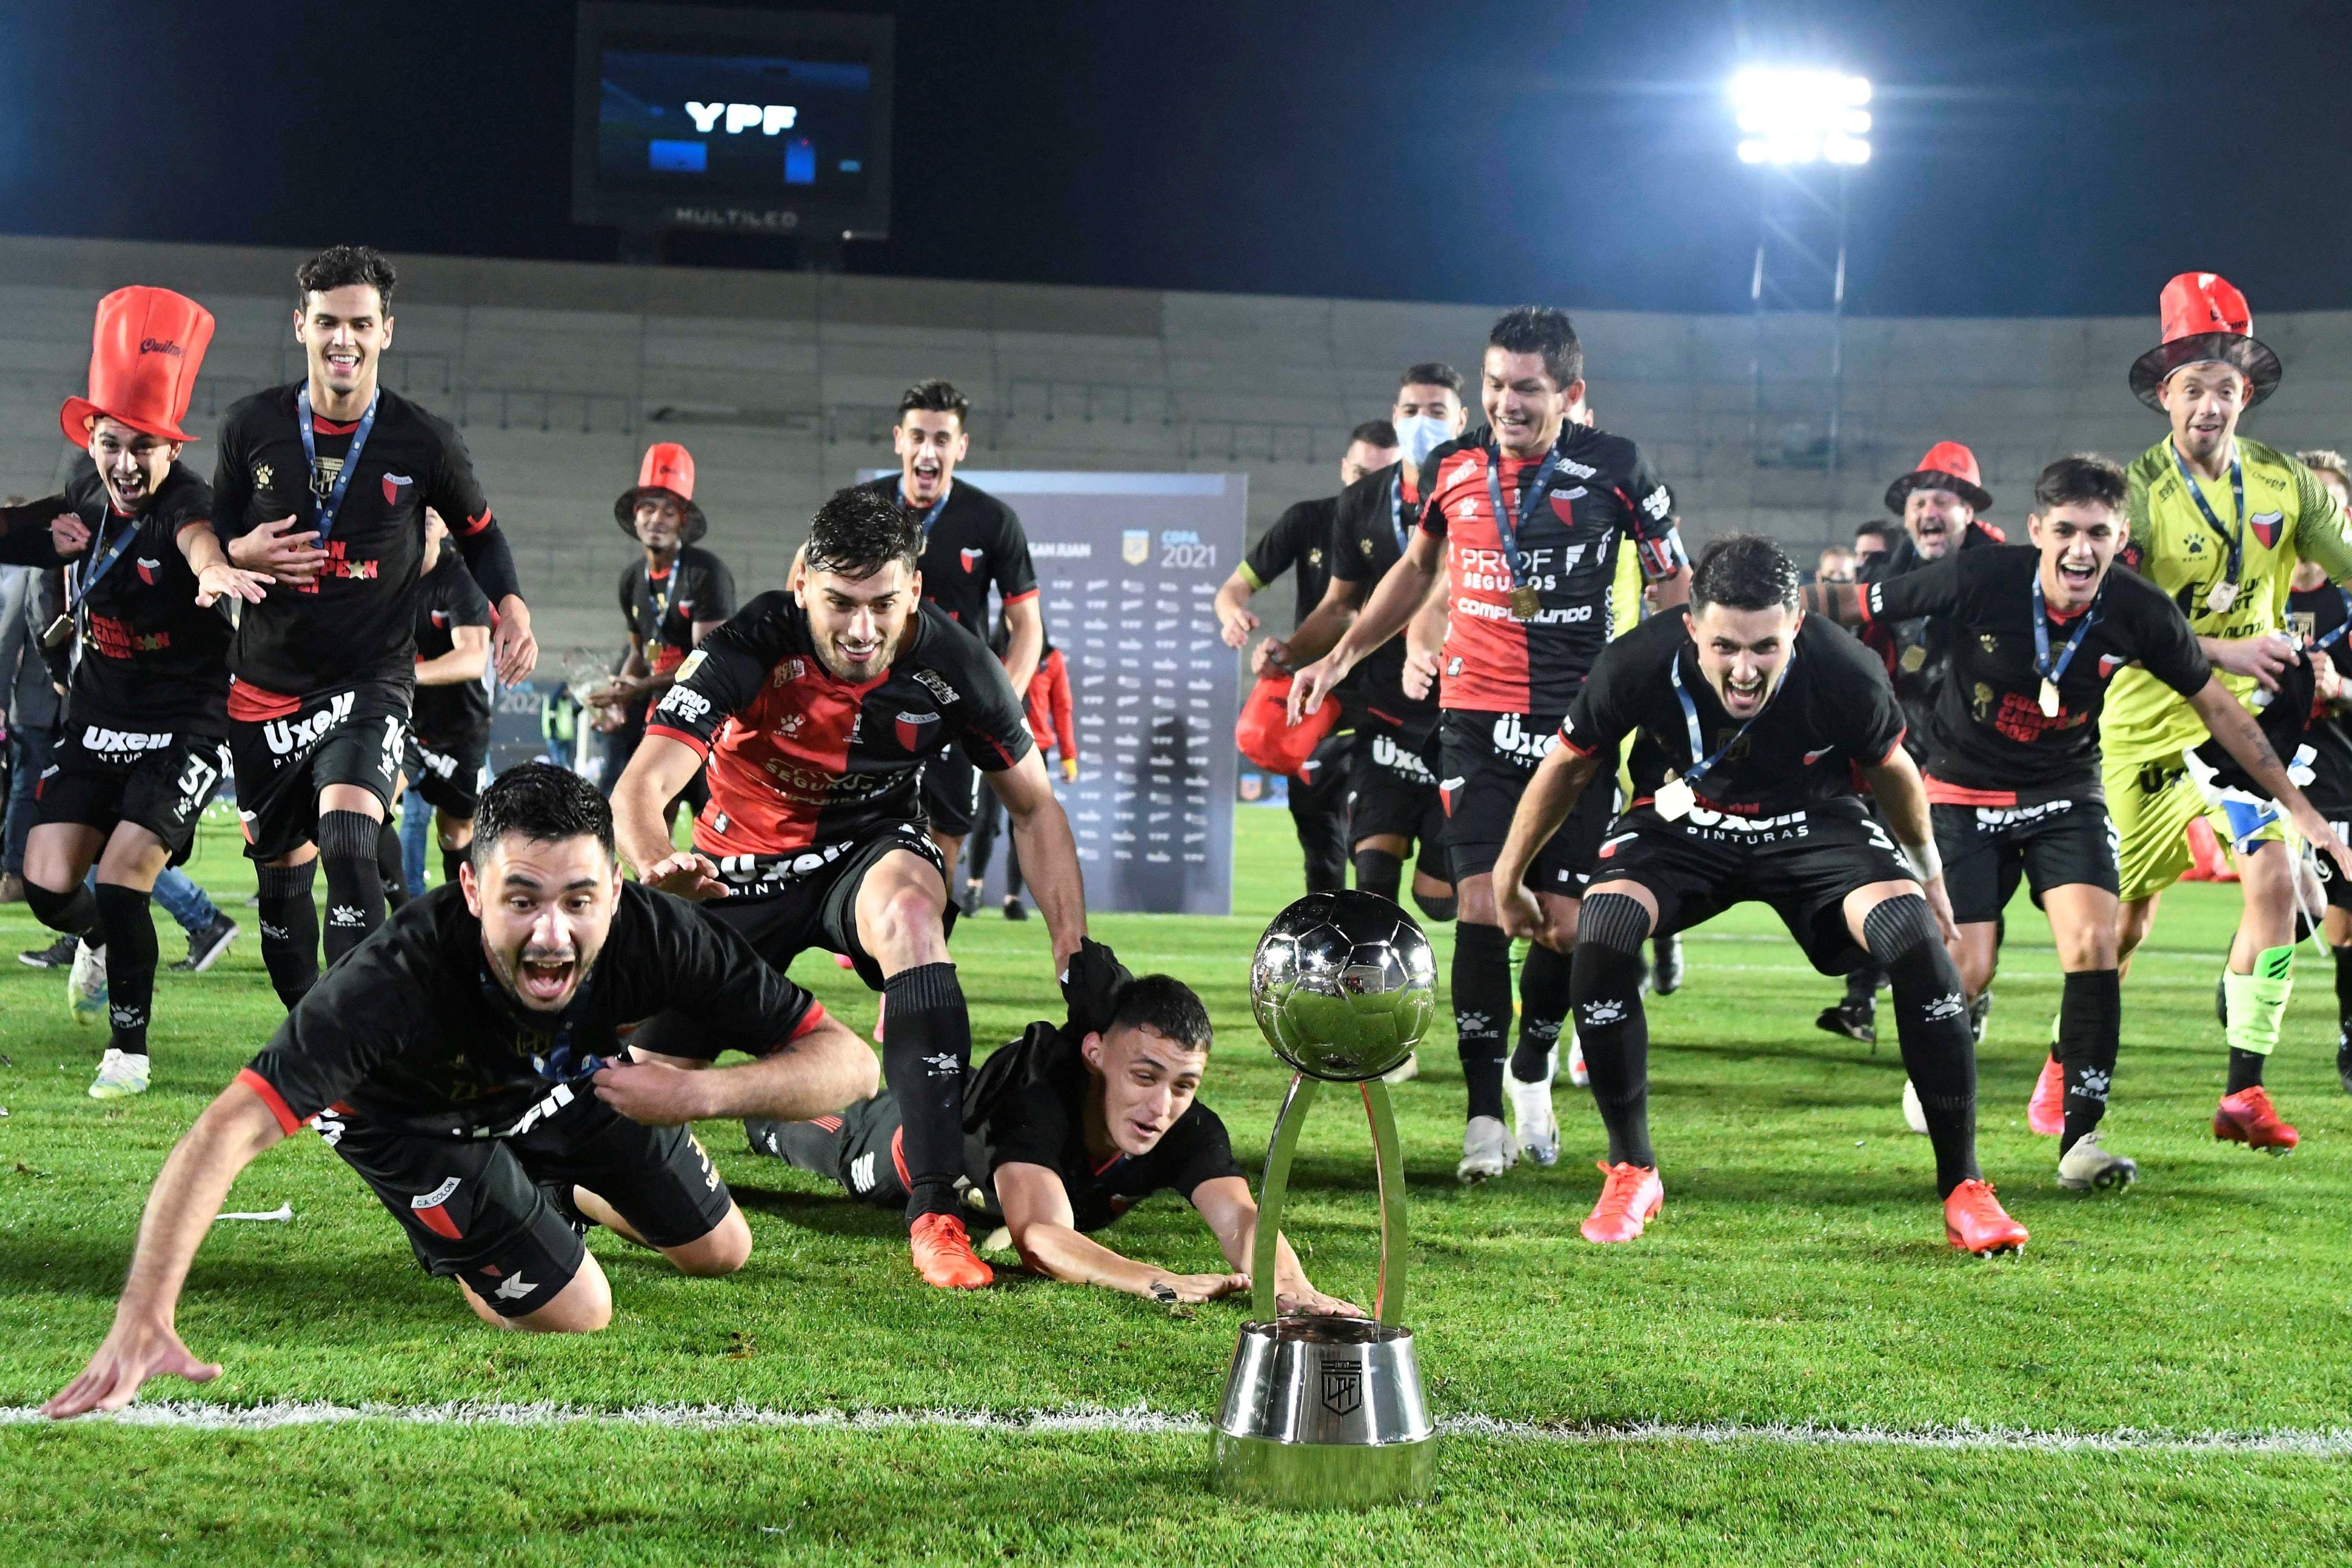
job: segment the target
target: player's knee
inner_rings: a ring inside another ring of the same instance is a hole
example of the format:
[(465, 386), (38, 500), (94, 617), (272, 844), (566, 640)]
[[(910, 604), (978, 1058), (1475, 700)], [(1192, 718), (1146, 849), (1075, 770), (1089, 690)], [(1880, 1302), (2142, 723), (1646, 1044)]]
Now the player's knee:
[(64, 922), (66, 912), (79, 889), (78, 886), (61, 893), (34, 879), (32, 868), (28, 866), (25, 882), (26, 901), (44, 926), (53, 930), (66, 929)]
[(1631, 956), (1637, 956), (1653, 926), (1652, 915), (1640, 900), (1625, 893), (1606, 892), (1587, 897), (1580, 901), (1576, 925), (1577, 946), (1588, 945)]
[(886, 894), (873, 911), (872, 922), (879, 942), (891, 952), (913, 963), (935, 962), (944, 956), (945, 943), (940, 904), (923, 889), (903, 886)]
[(1901, 894), (1882, 900), (1864, 913), (1862, 923), (1865, 948), (1879, 965), (1888, 969), (1923, 945), (1932, 943), (1941, 952), (1941, 936), (1934, 917), (1922, 895)]
[(609, 1283), (592, 1256), (583, 1256), (580, 1268), (551, 1302), (528, 1314), (507, 1320), (509, 1326), (523, 1331), (545, 1333), (589, 1333), (602, 1331), (612, 1323), (613, 1305)]
[(739, 1271), (750, 1258), (752, 1248), (752, 1237), (740, 1210), (731, 1206), (728, 1215), (710, 1233), (684, 1247), (666, 1250), (666, 1255), (681, 1272), (694, 1277), (712, 1279)]

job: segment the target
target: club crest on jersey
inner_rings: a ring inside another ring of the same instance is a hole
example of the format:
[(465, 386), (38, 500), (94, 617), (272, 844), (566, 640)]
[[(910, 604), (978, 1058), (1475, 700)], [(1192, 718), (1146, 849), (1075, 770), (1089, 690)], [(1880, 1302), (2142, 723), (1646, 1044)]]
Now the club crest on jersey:
[(985, 557), (985, 552), (980, 549), (961, 548), (959, 552), (963, 569), (967, 574), (971, 574)]
[(2116, 654), (2101, 655), (2098, 660), (2097, 671), (2100, 680), (2110, 679), (2116, 669), (2128, 662), (2126, 656)]
[(142, 583), (150, 587), (156, 584), (162, 565), (161, 559), (133, 558), (137, 574)]
[(1143, 565), (1150, 558), (1150, 534), (1148, 530), (1128, 530), (1122, 531), (1121, 552), (1122, 560), (1129, 565)]
[(430, 1193), (413, 1196), (409, 1200), (414, 1216), (429, 1230), (448, 1239), (462, 1239), (460, 1230), (445, 1207), (447, 1199), (455, 1194), (461, 1183), (460, 1177), (448, 1177)]
[(397, 507), (401, 503), (402, 492), (414, 482), (410, 477), (386, 472), (380, 479), (386, 506)]
[(900, 711), (896, 716), (894, 722), (895, 733), (902, 748), (909, 752), (927, 751), (926, 739), (931, 732), (929, 727), (938, 722), (940, 715), (936, 713), (914, 713)]
[(2248, 525), (2264, 549), (2275, 548), (2283, 530), (2283, 513), (2278, 511), (2252, 513), (2247, 520)]

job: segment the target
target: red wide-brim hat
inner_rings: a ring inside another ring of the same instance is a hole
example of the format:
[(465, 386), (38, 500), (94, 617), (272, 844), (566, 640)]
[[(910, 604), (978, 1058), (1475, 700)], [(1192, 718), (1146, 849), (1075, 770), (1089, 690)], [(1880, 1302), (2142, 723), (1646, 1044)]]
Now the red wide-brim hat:
[(1980, 468), (1971, 450), (1958, 442), (1944, 441), (1931, 447), (1913, 471), (1903, 475), (1891, 484), (1885, 498), (1888, 509), (1899, 517), (1905, 512), (1908, 494), (1919, 489), (1940, 489), (1957, 493), (1975, 512), (1990, 511), (1994, 500), (1980, 483)]
[(677, 500), (685, 512), (680, 542), (688, 545), (698, 541), (707, 531), (707, 519), (694, 500), (695, 463), (688, 450), (678, 443), (665, 442), (652, 445), (644, 455), (637, 484), (621, 494), (614, 503), (615, 522), (633, 541), (637, 538), (633, 514), (640, 500), (648, 494), (667, 495)]
[(196, 438), (183, 427), (200, 366), (215, 328), (213, 315), (191, 299), (163, 288), (134, 286), (113, 291), (100, 301), (96, 315), (87, 395), (67, 398), (59, 414), (65, 437), (86, 449), (96, 417), (106, 416), (156, 437), (180, 444)]
[(2251, 334), (2251, 310), (2242, 292), (2215, 273), (2182, 273), (2169, 280), (2160, 294), (2161, 344), (2140, 356), (2130, 368), (2129, 384), (2139, 400), (2151, 408), (2161, 409), (2160, 389), (2172, 374), (2191, 363), (2219, 362), (2236, 367), (2249, 381), (2248, 408), (2262, 403), (2276, 389), (2284, 371), (2277, 353)]

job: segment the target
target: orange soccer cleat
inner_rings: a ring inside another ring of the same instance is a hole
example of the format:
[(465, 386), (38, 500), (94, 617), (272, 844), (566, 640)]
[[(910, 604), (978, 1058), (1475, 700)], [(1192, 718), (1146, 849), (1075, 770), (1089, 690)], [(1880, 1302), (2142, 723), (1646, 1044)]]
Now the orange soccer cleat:
[(2021, 1251), (2030, 1234), (2003, 1210), (1989, 1184), (1974, 1178), (1962, 1182), (1944, 1202), (1947, 1237), (1954, 1247), (1982, 1257), (2003, 1251)]
[(1663, 1185), (1656, 1170), (1626, 1163), (1613, 1164), (1596, 1163), (1606, 1177), (1601, 1196), (1580, 1229), (1588, 1241), (1601, 1245), (1634, 1240), (1643, 1235), (1647, 1222), (1658, 1216), (1663, 1207)]
[(993, 1283), (993, 1270), (975, 1255), (963, 1221), (952, 1215), (934, 1213), (923, 1215), (915, 1222), (910, 1231), (910, 1249), (914, 1267), (928, 1284), (943, 1289), (971, 1289), (984, 1288)]
[(2281, 1156), (2292, 1152), (2299, 1143), (2298, 1130), (2280, 1120), (2263, 1086), (2256, 1085), (2221, 1099), (2211, 1123), (2216, 1140), (2245, 1142), (2250, 1148)]
[(2053, 1137), (2062, 1135), (2064, 1129), (2064, 1072), (2059, 1062), (2053, 1058), (2046, 1059), (2029, 1102), (2027, 1116), (2030, 1131), (2040, 1136)]

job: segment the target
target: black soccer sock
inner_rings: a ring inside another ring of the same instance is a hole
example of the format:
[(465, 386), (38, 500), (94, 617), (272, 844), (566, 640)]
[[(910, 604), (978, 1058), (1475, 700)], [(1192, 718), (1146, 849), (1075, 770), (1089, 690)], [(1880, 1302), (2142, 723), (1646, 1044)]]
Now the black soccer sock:
[(320, 816), (317, 842), (325, 874), (329, 910), (324, 930), (325, 961), (330, 966), (379, 927), (384, 917), (384, 890), (376, 858), (379, 821), (362, 813), (341, 810), (325, 812)]
[(2106, 969), (2067, 973), (2063, 976), (2057, 1055), (2064, 1074), (2064, 1126), (2060, 1147), (2062, 1157), (2083, 1136), (2095, 1129), (2104, 1116), (2119, 1049), (2120, 1009), (2119, 971)]
[(1580, 938), (1570, 963), (1573, 1012), (1597, 1109), (1608, 1131), (1610, 1162), (1655, 1169), (1647, 1121), (1647, 1026), (1641, 996), (1642, 947), (1652, 926), (1648, 912), (1631, 896), (1606, 894), (1585, 900), (1580, 921)]
[(2225, 1094), (2233, 1095), (2246, 1089), (2263, 1086), (2264, 1065), (2267, 1059), (2264, 1055), (2247, 1051), (2233, 1047), (2229, 1048)]
[(68, 892), (56, 892), (26, 879), (25, 886), (26, 902), (42, 924), (54, 931), (76, 936), (94, 946), (102, 945), (104, 940), (100, 931), (100, 911), (87, 882), (79, 883)]
[(290, 1012), (318, 978), (319, 926), (312, 894), (318, 863), (315, 858), (295, 866), (280, 868), (263, 866), (257, 868), (260, 945), (263, 961), (278, 994)]
[(964, 1074), (971, 1054), (970, 1020), (954, 963), (942, 962), (917, 966), (887, 977), (884, 989), (887, 1026), (884, 1056), (884, 1076), (901, 1112), (904, 1153), (910, 1180), (906, 1215), (909, 1224), (929, 1213), (957, 1213), (956, 1183), (963, 1165), (962, 1098)]
[(453, 849), (442, 849), (441, 856), (445, 884), (454, 885), (459, 881), (459, 868), (467, 863), (470, 855), (470, 847)]
[(397, 826), (388, 817), (381, 824), (376, 842), (376, 867), (388, 908), (397, 911), (417, 890), (406, 887), (404, 848)]
[(1948, 1196), (1961, 1182), (1979, 1176), (1975, 1152), (1976, 1111), (1976, 1059), (1965, 991), (1926, 900), (1916, 894), (1884, 900), (1864, 917), (1864, 927), (1871, 957), (1889, 973), (1902, 1058), (1927, 1119), (1937, 1163), (1938, 1196)]
[(838, 1180), (845, 1131), (840, 1117), (835, 1116), (818, 1121), (788, 1121), (749, 1118), (743, 1122), (751, 1152), (779, 1158), (793, 1167)]
[(1398, 900), (1402, 884), (1402, 862), (1400, 858), (1376, 848), (1358, 847), (1353, 856), (1357, 889), (1379, 895), (1393, 902)]
[(1538, 942), (1530, 945), (1519, 979), (1520, 1017), (1518, 1042), (1510, 1064), (1511, 1075), (1523, 1084), (1546, 1081), (1549, 1058), (1558, 1043), (1570, 1002), (1571, 981), (1571, 957)]
[(158, 945), (146, 889), (100, 882), (96, 889), (95, 901), (107, 951), (109, 1006), (112, 1048), (145, 1056), (158, 952)]
[(1454, 895), (1425, 895), (1416, 889), (1412, 895), (1415, 902), (1425, 915), (1433, 921), (1452, 922), (1456, 919), (1458, 911), (1458, 898)]
[(2339, 1041), (2352, 1035), (2352, 946), (2336, 946), (2331, 949), (2336, 962), (2336, 990), (2339, 1016)]
[(1458, 1052), (1466, 1082), (1468, 1117), (1488, 1116), (1500, 1120), (1504, 1115), (1503, 1077), (1512, 995), (1508, 940), (1498, 926), (1464, 922), (1457, 927), (1451, 974)]
[(1875, 992), (1885, 979), (1884, 973), (1875, 963), (1867, 963), (1846, 974), (1845, 1003), (1850, 1006), (1874, 1006)]

